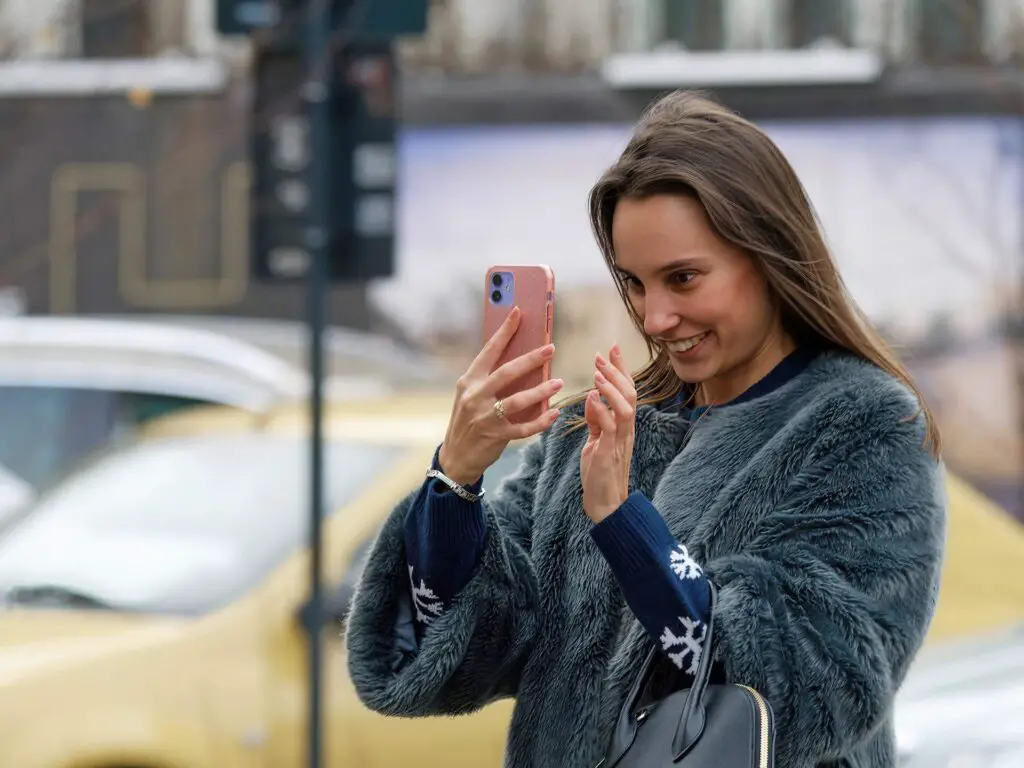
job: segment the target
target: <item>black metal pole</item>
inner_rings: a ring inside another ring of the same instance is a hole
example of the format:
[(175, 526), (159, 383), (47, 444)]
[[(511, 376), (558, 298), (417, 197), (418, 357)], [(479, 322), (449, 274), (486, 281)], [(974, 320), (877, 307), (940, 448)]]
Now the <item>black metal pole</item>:
[(329, 50), (331, 33), (329, 0), (307, 0), (306, 65), (308, 75), (304, 95), (309, 107), (308, 113), (312, 151), (309, 171), (310, 197), (310, 215), (307, 232), (307, 245), (309, 249), (308, 298), (310, 394), (310, 543), (309, 577), (310, 585), (308, 743), (309, 768), (319, 768), (323, 765), (322, 712), (322, 640), (324, 624), (321, 581), (322, 545), (321, 525), (324, 503), (323, 460), (323, 401), (325, 308), (328, 282), (327, 245), (329, 190), (327, 173), (330, 148), (328, 104)]
[[(1016, 287), (1009, 299), (1013, 309), (1007, 313), (1007, 319), (1004, 323), (1004, 328), (1008, 329), (1009, 343), (1015, 365), (1018, 421), (1017, 426), (1017, 440), (1024, 440), (1024, 266), (1018, 260)], [(1018, 259), (1024, 252), (1024, 114), (1017, 114), (1015, 150), (1017, 157), (1018, 178), (1016, 188), (1017, 197), (1018, 229), (1017, 241)], [(1024, 515), (1024, 468), (1021, 468), (1021, 475), (1017, 481), (1017, 507), (1015, 511), (1018, 516)]]

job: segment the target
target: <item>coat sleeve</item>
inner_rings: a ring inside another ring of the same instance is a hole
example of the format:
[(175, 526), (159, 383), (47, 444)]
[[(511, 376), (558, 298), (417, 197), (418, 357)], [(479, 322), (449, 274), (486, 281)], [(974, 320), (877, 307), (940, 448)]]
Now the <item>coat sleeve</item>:
[(419, 643), (415, 642), (409, 576), (403, 532), (408, 505), (414, 502), (414, 495), (394, 509), (382, 527), (357, 586), (346, 628), (348, 667), (357, 695), (367, 707), (384, 714), (399, 716), (453, 715), (472, 712), (495, 700), (515, 694), (520, 671), (533, 646), (536, 632), (537, 581), (530, 557), (534, 494), (545, 453), (545, 436), (526, 447), (519, 469), (498, 488), (492, 499), (484, 496), (485, 534), (482, 554), (467, 584), (454, 597), (449, 607), (426, 628)]
[(777, 758), (780, 765), (808, 766), (837, 760), (873, 735), (889, 715), (895, 694), (927, 632), (936, 604), (946, 528), (945, 484), (942, 467), (923, 446), (922, 417), (913, 418), (917, 403), (908, 404), (902, 393), (897, 402), (874, 404), (870, 415), (851, 407), (851, 415), (822, 422), (808, 461), (789, 484), (753, 546), (741, 554), (711, 558), (705, 570), (720, 592), (715, 612), (717, 642), (729, 680), (753, 686), (765, 694), (775, 710), (778, 727)]

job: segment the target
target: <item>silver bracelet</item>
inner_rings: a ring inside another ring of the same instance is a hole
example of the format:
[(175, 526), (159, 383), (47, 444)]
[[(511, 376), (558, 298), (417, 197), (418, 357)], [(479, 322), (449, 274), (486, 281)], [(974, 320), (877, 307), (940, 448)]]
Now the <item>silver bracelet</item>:
[(426, 474), (427, 479), (438, 479), (446, 485), (457, 495), (468, 502), (475, 502), (484, 496), (485, 491), (482, 488), (479, 494), (475, 494), (467, 490), (462, 486), (438, 470), (434, 469), (429, 469)]

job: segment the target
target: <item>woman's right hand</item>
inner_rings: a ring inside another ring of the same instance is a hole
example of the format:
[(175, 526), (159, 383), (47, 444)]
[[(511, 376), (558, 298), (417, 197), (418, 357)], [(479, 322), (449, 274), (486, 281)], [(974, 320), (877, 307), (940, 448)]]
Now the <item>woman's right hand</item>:
[[(541, 366), (553, 357), (554, 345), (548, 345), (515, 358), (496, 368), (497, 363), (519, 326), (521, 311), (515, 307), (500, 328), (487, 342), (457, 383), (455, 403), (439, 457), (439, 464), (447, 476), (461, 485), (469, 485), (480, 479), (486, 469), (498, 459), (511, 440), (525, 438), (541, 433), (554, 423), (560, 412), (552, 408), (528, 423), (516, 424), (499, 416), (495, 408), (498, 392), (523, 375)], [(502, 399), (506, 416), (512, 415), (546, 400), (558, 392), (564, 384), (560, 379), (552, 379)]]

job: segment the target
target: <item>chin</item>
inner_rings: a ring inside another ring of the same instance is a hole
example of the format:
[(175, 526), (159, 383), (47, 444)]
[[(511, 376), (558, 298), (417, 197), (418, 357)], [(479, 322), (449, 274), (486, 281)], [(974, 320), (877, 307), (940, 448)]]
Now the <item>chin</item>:
[(695, 385), (714, 377), (716, 369), (712, 361), (682, 361), (670, 356), (671, 365), (677, 377), (684, 383), (690, 385)]

